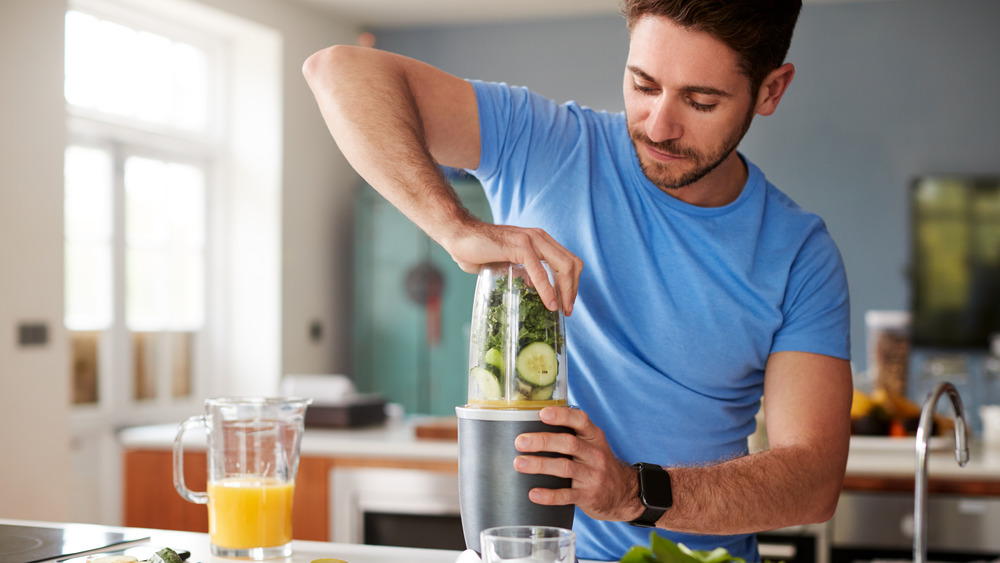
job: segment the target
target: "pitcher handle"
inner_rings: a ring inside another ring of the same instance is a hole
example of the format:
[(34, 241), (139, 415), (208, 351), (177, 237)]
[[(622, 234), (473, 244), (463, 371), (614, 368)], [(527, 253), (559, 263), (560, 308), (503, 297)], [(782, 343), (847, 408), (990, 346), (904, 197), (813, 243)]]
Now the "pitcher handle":
[(190, 502), (198, 504), (208, 504), (208, 498), (207, 492), (195, 492), (187, 488), (184, 478), (183, 449), (183, 435), (192, 425), (199, 424), (205, 427), (206, 419), (206, 415), (200, 415), (191, 417), (179, 425), (173, 446), (173, 479), (175, 488), (182, 498)]

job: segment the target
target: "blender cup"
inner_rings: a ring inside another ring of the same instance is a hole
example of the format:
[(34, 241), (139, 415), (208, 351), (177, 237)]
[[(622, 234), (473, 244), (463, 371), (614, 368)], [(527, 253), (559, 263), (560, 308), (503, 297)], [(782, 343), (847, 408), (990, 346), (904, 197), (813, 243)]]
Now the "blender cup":
[[(506, 264), (492, 264), (483, 268), (477, 282), (471, 326), (468, 393), (468, 406), (491, 408), (540, 409), (546, 406), (567, 404), (567, 389), (564, 316), (562, 310), (550, 311), (545, 307), (522, 265)], [(555, 288), (555, 273), (543, 262), (550, 281)]]
[[(571, 479), (547, 475), (523, 474), (514, 469), (513, 459), (520, 454), (513, 444), (518, 435), (531, 432), (572, 433), (572, 429), (542, 423), (537, 413), (545, 406), (568, 405), (564, 318), (562, 312), (546, 309), (522, 265), (504, 263), (484, 266), (477, 281), (470, 338), (468, 404), (457, 408), (459, 452), (459, 496), (464, 535), (468, 548), (480, 553), (480, 531), (499, 526), (549, 526), (572, 528), (574, 505), (548, 506), (534, 504), (527, 494), (533, 488), (559, 489), (571, 487)], [(543, 262), (551, 283), (555, 287), (555, 273)], [(543, 452), (531, 455), (554, 457), (562, 454)]]

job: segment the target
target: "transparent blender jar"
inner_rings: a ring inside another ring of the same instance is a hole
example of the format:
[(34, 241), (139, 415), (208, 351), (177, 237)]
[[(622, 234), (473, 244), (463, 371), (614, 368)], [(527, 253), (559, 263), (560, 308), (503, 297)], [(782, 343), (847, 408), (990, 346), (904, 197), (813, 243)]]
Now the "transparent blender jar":
[[(564, 316), (562, 310), (550, 311), (544, 306), (523, 265), (500, 263), (484, 266), (478, 277), (474, 302), (470, 339), (468, 401), (470, 407), (535, 410), (548, 406), (567, 404), (567, 379)], [(557, 288), (555, 272), (543, 261), (551, 285)]]

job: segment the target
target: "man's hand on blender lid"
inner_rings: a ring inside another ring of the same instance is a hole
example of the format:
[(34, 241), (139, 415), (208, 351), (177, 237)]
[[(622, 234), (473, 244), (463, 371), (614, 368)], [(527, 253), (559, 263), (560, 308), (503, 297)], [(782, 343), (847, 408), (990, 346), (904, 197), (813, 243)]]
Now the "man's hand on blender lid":
[[(484, 264), (503, 262), (523, 264), (532, 283), (538, 291), (543, 303), (551, 310), (557, 310), (560, 305), (567, 316), (571, 314), (577, 291), (579, 279), (583, 266), (582, 260), (557, 242), (542, 229), (480, 223), (474, 228), (465, 230), (457, 237), (442, 243), (463, 271), (476, 274)], [(550, 282), (541, 261), (546, 261), (558, 275), (558, 294), (561, 299), (557, 301), (557, 291)]]

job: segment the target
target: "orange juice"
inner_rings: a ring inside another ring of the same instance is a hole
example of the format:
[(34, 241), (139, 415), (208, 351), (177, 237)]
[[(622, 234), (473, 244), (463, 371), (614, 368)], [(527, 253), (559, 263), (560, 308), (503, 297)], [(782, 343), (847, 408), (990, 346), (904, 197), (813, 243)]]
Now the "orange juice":
[(233, 549), (242, 549), (281, 546), (292, 541), (291, 527), (292, 503), (294, 484), (271, 479), (255, 477), (238, 477), (209, 482), (207, 490), (208, 495), (209, 527), (210, 540), (213, 545)]

